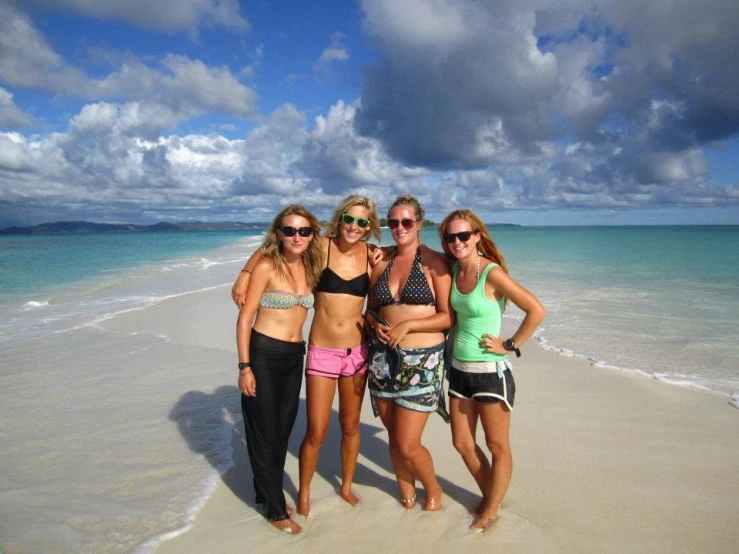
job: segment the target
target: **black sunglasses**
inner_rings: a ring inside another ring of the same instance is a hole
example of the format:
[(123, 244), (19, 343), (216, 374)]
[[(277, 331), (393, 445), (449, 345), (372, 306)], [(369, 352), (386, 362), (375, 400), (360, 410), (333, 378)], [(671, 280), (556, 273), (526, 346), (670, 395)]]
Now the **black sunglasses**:
[(465, 231), (463, 232), (453, 233), (449, 233), (443, 234), (443, 238), (445, 242), (450, 244), (454, 242), (456, 237), (462, 242), (467, 242), (470, 238), (474, 231)]
[(370, 221), (366, 219), (355, 217), (346, 213), (341, 214), (341, 222), (347, 225), (351, 225), (356, 222), (358, 227), (363, 229), (369, 227)]
[(285, 226), (280, 229), (285, 237), (293, 237), (296, 233), (303, 237), (307, 237), (311, 235), (312, 231), (311, 227), (303, 227), (297, 228), (290, 226)]
[(392, 230), (396, 230), (401, 224), (404, 229), (411, 229), (417, 221), (415, 220), (407, 218), (401, 220), (395, 219), (388, 219), (387, 221), (388, 227)]

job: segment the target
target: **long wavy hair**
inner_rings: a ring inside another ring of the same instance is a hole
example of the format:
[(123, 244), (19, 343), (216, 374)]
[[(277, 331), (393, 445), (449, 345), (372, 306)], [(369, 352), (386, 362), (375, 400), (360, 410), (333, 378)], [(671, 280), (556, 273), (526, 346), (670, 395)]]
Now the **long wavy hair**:
[(311, 290), (317, 285), (323, 267), (324, 257), (323, 251), (317, 238), (321, 229), (318, 219), (302, 205), (290, 205), (280, 211), (274, 219), (262, 244), (264, 251), (263, 256), (270, 259), (278, 273), (290, 282), (291, 278), (286, 271), (282, 249), (282, 243), (277, 234), (277, 230), (282, 228), (284, 218), (291, 215), (301, 216), (308, 221), (313, 234), (307, 248), (301, 255), (305, 270), (307, 286)]
[[(452, 265), (458, 260), (451, 254), (450, 245), (443, 240), (443, 235), (447, 234), (449, 225), (453, 220), (464, 220), (470, 223), (472, 231), (479, 234), (480, 240), (477, 245), (477, 249), (484, 257), (489, 259), (496, 263), (507, 273), (510, 273), (503, 257), (500, 253), (495, 243), (489, 234), (485, 225), (475, 213), (468, 209), (461, 209), (452, 212), (446, 216), (438, 228), (438, 232), (444, 252)], [(507, 304), (507, 297), (504, 302)]]
[(381, 234), (376, 204), (371, 200), (363, 196), (357, 195), (349, 195), (342, 200), (336, 208), (325, 230), (324, 235), (328, 237), (333, 237), (338, 236), (341, 223), (341, 215), (349, 210), (352, 206), (361, 206), (366, 208), (369, 213), (368, 218), (370, 222), (369, 231), (365, 233), (361, 240), (368, 241), (373, 236), (380, 242)]

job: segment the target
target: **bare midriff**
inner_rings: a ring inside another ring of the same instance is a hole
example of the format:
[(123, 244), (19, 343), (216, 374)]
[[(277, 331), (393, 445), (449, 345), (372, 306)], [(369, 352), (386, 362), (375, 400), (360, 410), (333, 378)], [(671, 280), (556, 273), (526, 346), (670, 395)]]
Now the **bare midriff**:
[(279, 340), (293, 342), (299, 342), (303, 340), (302, 328), (308, 311), (302, 306), (296, 306), (288, 309), (259, 308), (253, 327), (253, 329), (260, 333)]
[[(426, 305), (392, 304), (390, 305), (382, 306), (379, 313), (388, 323), (391, 327), (409, 319), (421, 319), (435, 315), (437, 313), (436, 306)], [(405, 349), (425, 348), (437, 345), (444, 340), (444, 333), (440, 331), (436, 332), (409, 332), (401, 341), (399, 346)]]
[(364, 322), (363, 311), (365, 298), (347, 294), (327, 293), (315, 293), (314, 316), (309, 337), (309, 344), (326, 348), (340, 349), (345, 348), (351, 348), (365, 342)]

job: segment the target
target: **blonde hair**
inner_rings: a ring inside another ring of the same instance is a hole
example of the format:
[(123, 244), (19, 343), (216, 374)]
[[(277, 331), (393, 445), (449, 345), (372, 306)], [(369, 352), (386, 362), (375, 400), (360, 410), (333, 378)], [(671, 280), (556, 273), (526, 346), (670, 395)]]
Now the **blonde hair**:
[[(477, 245), (477, 249), (485, 257), (498, 264), (506, 273), (510, 273), (503, 257), (500, 253), (495, 243), (489, 234), (485, 225), (475, 213), (468, 209), (454, 210), (444, 218), (438, 229), (438, 233), (441, 240), (442, 248), (450, 261), (450, 265), (456, 262), (456, 258), (451, 254), (450, 245), (443, 240), (443, 235), (447, 234), (449, 225), (453, 220), (464, 220), (470, 223), (472, 232), (479, 234), (480, 240)], [(507, 297), (504, 302), (507, 304)]]
[(420, 204), (418, 200), (413, 196), (409, 194), (398, 195), (388, 210), (387, 217), (390, 218), (390, 212), (396, 207), (400, 205), (407, 205), (413, 208), (415, 215), (417, 220), (423, 221), (425, 213)]
[(276, 231), (282, 228), (282, 220), (286, 217), (292, 215), (300, 216), (308, 220), (313, 235), (306, 250), (300, 255), (305, 268), (306, 281), (308, 289), (313, 289), (318, 283), (324, 260), (323, 250), (317, 238), (321, 229), (318, 219), (309, 211), (301, 205), (290, 205), (277, 214), (272, 223), (262, 244), (263, 256), (269, 258), (279, 274), (289, 281), (290, 277), (285, 270), (281, 242)]
[(370, 222), (368, 230), (360, 240), (368, 241), (372, 235), (379, 241), (381, 237), (381, 234), (376, 204), (371, 200), (363, 196), (357, 195), (349, 195), (342, 200), (336, 208), (325, 230), (324, 235), (328, 237), (338, 236), (338, 230), (341, 223), (341, 216), (354, 206), (361, 206), (366, 208), (369, 213), (368, 218)]

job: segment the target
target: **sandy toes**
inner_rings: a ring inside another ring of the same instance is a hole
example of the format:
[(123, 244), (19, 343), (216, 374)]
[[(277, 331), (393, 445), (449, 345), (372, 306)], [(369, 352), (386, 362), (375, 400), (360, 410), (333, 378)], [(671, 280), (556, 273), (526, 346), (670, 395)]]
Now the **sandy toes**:
[(342, 499), (353, 507), (356, 507), (360, 502), (360, 498), (355, 495), (350, 489), (348, 492), (341, 491), (340, 495)]
[(270, 521), (270, 525), (271, 525), (278, 530), (288, 534), (298, 534), (302, 533), (302, 527), (292, 520), (293, 519), (288, 518), (283, 520), (274, 521)]
[(469, 528), (474, 531), (479, 531), (486, 532), (494, 526), (497, 521), (497, 517), (494, 518), (482, 515), (472, 524), (471, 524)]

